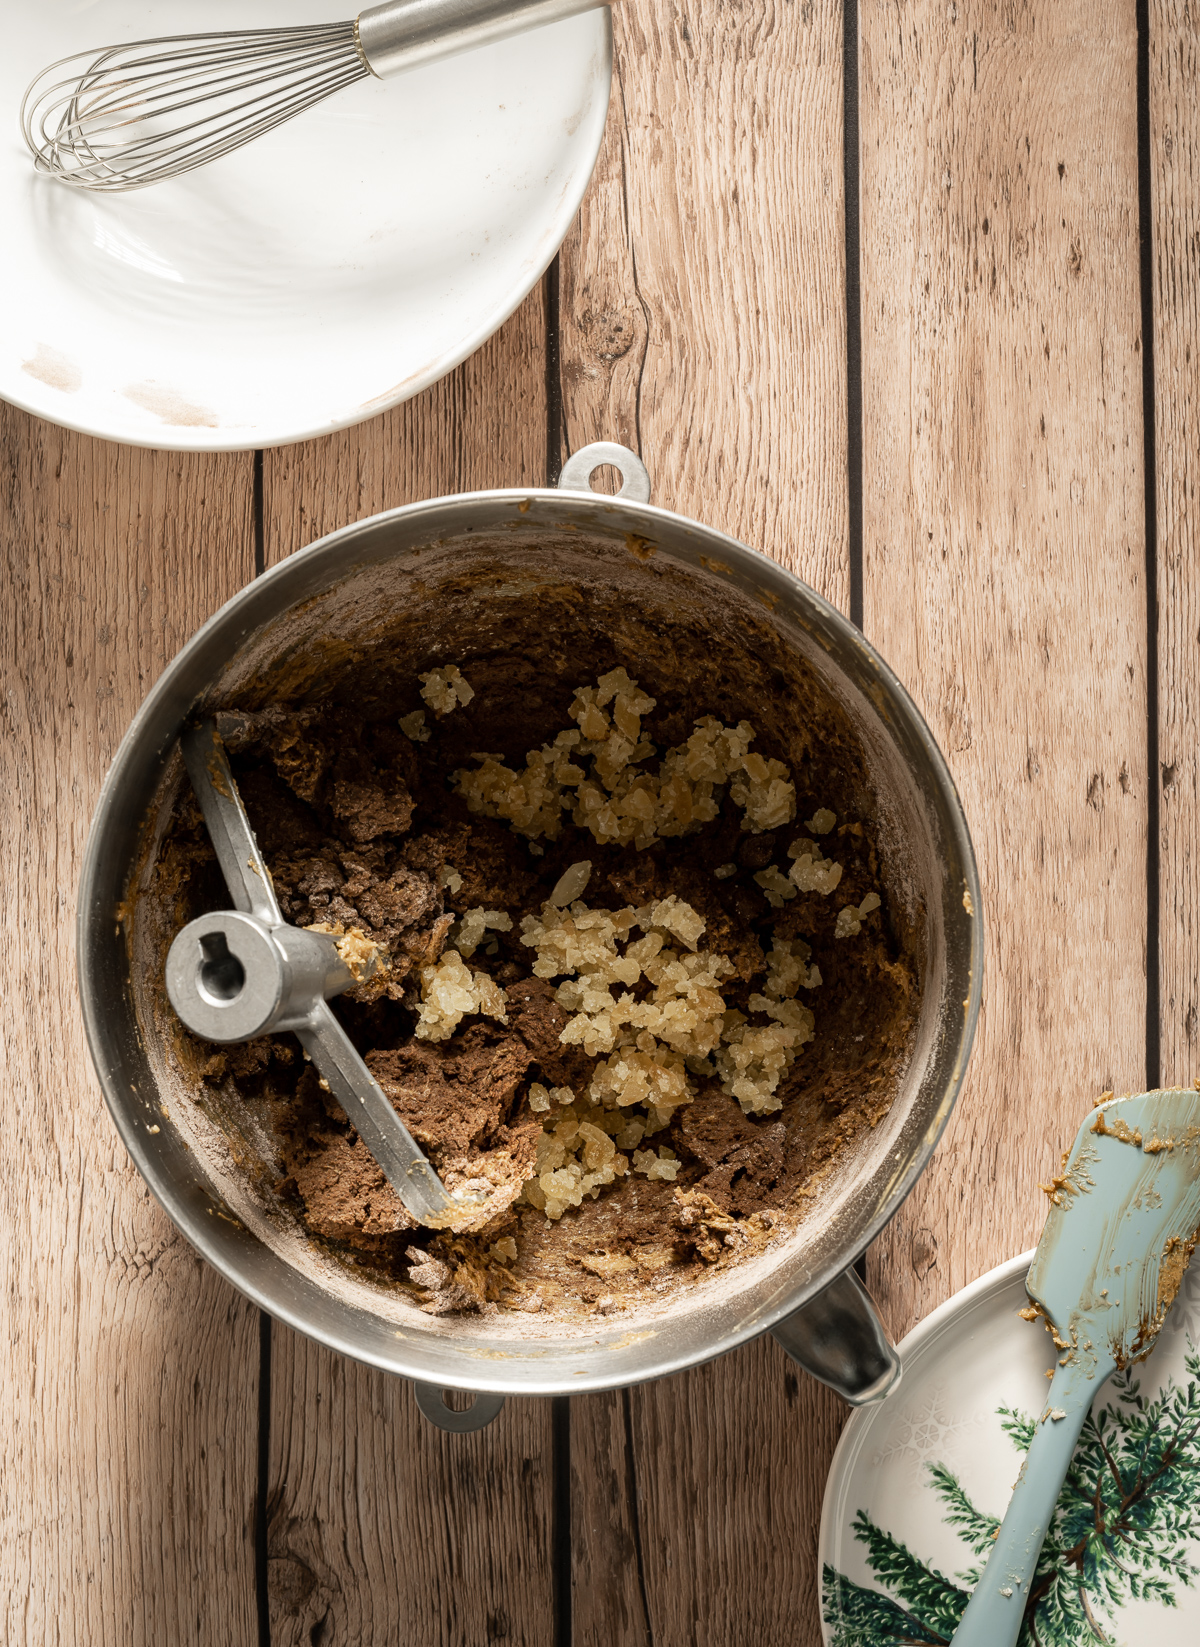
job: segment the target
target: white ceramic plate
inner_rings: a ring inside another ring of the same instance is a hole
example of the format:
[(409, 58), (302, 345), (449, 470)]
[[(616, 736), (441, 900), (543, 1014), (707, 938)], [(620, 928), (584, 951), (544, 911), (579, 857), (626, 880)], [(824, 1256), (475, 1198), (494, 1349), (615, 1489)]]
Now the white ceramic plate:
[[(893, 1398), (851, 1416), (835, 1455), (825, 1497), (820, 1540), (824, 1640), (828, 1647), (896, 1647), (903, 1642), (946, 1642), (981, 1566), (989, 1529), (1004, 1513), (1023, 1456), (1009, 1428), (1042, 1409), (1054, 1349), (1042, 1325), (1019, 1320), (1032, 1251), (983, 1276), (918, 1325), (901, 1346), (904, 1376)], [(1090, 1533), (1082, 1569), (1067, 1557), (1043, 1554), (1057, 1581), (1035, 1617), (1039, 1647), (1195, 1647), (1200, 1631), (1200, 1267), (1194, 1265), (1153, 1354), (1127, 1380), (1117, 1376), (1102, 1387), (1077, 1453), (1047, 1544), (1074, 1551)], [(1154, 1474), (1172, 1431), (1182, 1440), (1175, 1467)], [(1107, 1542), (1096, 1536), (1096, 1485), (1100, 1481)], [(1117, 1507), (1115, 1467), (1133, 1501), (1122, 1513)], [(1089, 1625), (1080, 1597), (1081, 1578), (1098, 1633)], [(1108, 1458), (1101, 1451), (1095, 1426), (1101, 1419)]]
[(364, 80), (246, 148), (185, 177), (132, 194), (101, 196), (70, 190), (34, 173), (17, 116), (25, 85), (43, 65), (73, 50), (155, 34), (331, 20), (354, 13), (336, 0), (179, 0), (143, 5), (123, 0), (5, 0), (0, 58), (0, 396), (34, 413), (80, 431), (145, 446), (222, 451), (291, 442), (357, 423), (425, 388), (471, 353), (511, 314), (548, 265), (576, 212), (595, 162), (605, 123), (611, 68), (610, 13), (601, 9), (384, 82)]

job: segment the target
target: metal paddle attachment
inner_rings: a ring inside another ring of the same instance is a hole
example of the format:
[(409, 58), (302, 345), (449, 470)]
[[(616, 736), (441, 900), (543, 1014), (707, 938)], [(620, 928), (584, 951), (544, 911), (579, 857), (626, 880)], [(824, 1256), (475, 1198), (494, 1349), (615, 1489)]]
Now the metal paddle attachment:
[(184, 760), (235, 908), (201, 916), (182, 929), (171, 945), (166, 964), (166, 986), (172, 1006), (189, 1030), (207, 1040), (230, 1045), (283, 1029), (294, 1032), (407, 1210), (422, 1223), (445, 1225), (457, 1207), (326, 1002), (356, 982), (330, 935), (301, 929), (285, 922), (214, 723), (210, 720), (186, 731), (181, 741)]
[(1114, 1370), (1143, 1358), (1152, 1348), (1178, 1290), (1200, 1229), (1200, 1094), (1191, 1090), (1156, 1090), (1099, 1106), (1081, 1127), (1061, 1174), (1048, 1186), (1053, 1204), (1025, 1285), (1033, 1305), (1051, 1328), (1060, 1355), (1047, 1400), (988, 1562), (953, 1639), (954, 1647), (1013, 1647), (1020, 1634), (1040, 1552), (1078, 1438), (1097, 1392)]

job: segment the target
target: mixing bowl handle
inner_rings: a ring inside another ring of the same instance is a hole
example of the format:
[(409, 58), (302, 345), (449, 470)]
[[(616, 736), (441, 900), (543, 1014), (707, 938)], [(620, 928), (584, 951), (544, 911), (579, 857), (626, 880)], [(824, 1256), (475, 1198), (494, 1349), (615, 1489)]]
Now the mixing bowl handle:
[(462, 1434), (484, 1428), (496, 1418), (504, 1404), (505, 1396), (481, 1391), (475, 1394), (473, 1405), (463, 1410), (455, 1410), (446, 1404), (442, 1387), (438, 1385), (415, 1381), (413, 1387), (418, 1408), (426, 1419), (448, 1432)]
[(902, 1370), (899, 1355), (888, 1339), (871, 1298), (853, 1270), (848, 1269), (818, 1295), (774, 1327), (771, 1332), (789, 1356), (814, 1377), (832, 1388), (850, 1405), (859, 1406), (879, 1402), (896, 1387)]
[(651, 488), (650, 476), (639, 456), (620, 444), (609, 442), (596, 442), (582, 448), (571, 456), (564, 465), (558, 483), (559, 489), (591, 494), (590, 477), (597, 468), (610, 465), (618, 469), (622, 476), (623, 484), (616, 496), (638, 503), (649, 503)]

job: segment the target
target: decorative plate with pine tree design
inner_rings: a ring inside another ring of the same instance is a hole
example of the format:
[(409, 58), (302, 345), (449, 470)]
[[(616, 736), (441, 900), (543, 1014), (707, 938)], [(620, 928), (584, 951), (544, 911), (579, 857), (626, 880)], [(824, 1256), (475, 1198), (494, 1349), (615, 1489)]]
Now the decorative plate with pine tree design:
[[(822, 1516), (823, 1632), (827, 1647), (932, 1647), (949, 1643), (986, 1558), (1041, 1409), (1055, 1352), (1043, 1326), (1019, 1320), (1032, 1251), (983, 1276), (922, 1322), (901, 1345), (905, 1373), (895, 1396), (850, 1418), (833, 1462)], [(1200, 1264), (1193, 1267), (1150, 1359), (1103, 1385), (1084, 1429), (1042, 1554), (1020, 1647), (1195, 1647), (1200, 1641)]]

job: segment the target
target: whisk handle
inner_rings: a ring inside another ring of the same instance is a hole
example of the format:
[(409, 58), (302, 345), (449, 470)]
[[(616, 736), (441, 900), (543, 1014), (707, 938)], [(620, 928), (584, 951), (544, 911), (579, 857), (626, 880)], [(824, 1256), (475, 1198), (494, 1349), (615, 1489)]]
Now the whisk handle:
[(366, 65), (376, 77), (385, 78), (413, 67), (447, 57), (599, 7), (606, 0), (386, 0), (359, 13), (356, 25), (358, 45)]

